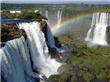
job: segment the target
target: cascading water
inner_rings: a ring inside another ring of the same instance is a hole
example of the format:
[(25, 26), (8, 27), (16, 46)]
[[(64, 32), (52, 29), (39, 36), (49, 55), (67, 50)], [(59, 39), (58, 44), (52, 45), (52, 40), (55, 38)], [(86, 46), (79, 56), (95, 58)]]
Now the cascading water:
[[(49, 76), (52, 74), (56, 73), (58, 68), (61, 64), (57, 62), (53, 59), (52, 60), (48, 54), (48, 48), (46, 44), (43, 32), (40, 31), (40, 27), (38, 23), (34, 23), (34, 21), (31, 26), (31, 24), (27, 24), (27, 26), (23, 24), (19, 27), (23, 27), (21, 28), (24, 29), (26, 32), (29, 44), (30, 49), (32, 49), (31, 52), (31, 54), (34, 56), (32, 56), (34, 61), (33, 62), (34, 66), (38, 68), (40, 68), (41, 72), (48, 77)], [(36, 53), (38, 53), (38, 56), (36, 56)], [(27, 27), (30, 29), (25, 28)], [(36, 63), (37, 61), (38, 63), (39, 64)], [(35, 51), (34, 49), (35, 47)], [(54, 62), (54, 66), (53, 64)]]
[(107, 25), (108, 27), (110, 24), (109, 25), (109, 20), (110, 18), (109, 13), (94, 13), (92, 19), (91, 28), (89, 30), (85, 39), (85, 41), (89, 42), (89, 45), (98, 45), (107, 46), (108, 45), (107, 41), (106, 37), (107, 39), (106, 34)]
[(3, 76), (7, 82), (36, 82), (36, 80), (39, 76), (38, 71), (39, 73), (44, 75), (48, 78), (50, 75), (54, 74), (58, 74), (58, 72), (57, 70), (62, 64), (58, 62), (54, 59), (51, 59), (50, 54), (49, 56), (48, 48), (46, 44), (43, 32), (40, 29), (40, 24), (37, 22), (33, 22), (29, 23), (22, 23), (18, 25), (19, 29), (24, 29), (26, 33), (27, 37), (26, 41), (25, 38), (23, 36), (20, 38), (12, 40), (6, 43), (6, 44), (0, 51), (1, 56), (2, 54), (1, 71)]
[(2, 56), (1, 67), (1, 72), (3, 73), (1, 73), (5, 81), (6, 82), (35, 82), (35, 77), (36, 79), (38, 78), (38, 74), (36, 74), (36, 73), (32, 71), (30, 57), (28, 50), (28, 48), (25, 41), (24, 37), (21, 37), (21, 38), (13, 40), (10, 41), (6, 43), (5, 47), (1, 49), (0, 54)]

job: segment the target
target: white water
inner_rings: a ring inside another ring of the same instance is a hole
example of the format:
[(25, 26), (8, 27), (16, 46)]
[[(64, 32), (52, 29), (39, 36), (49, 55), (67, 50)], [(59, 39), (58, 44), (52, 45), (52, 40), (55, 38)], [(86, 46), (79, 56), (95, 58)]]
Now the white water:
[(5, 78), (6, 82), (34, 82), (36, 81), (32, 78), (37, 78), (38, 76), (37, 74), (32, 71), (32, 69), (30, 61), (30, 57), (26, 43), (23, 37), (22, 37), (19, 39), (12, 40), (7, 43), (3, 49), (1, 49), (0, 54), (2, 57), (1, 69), (3, 77)]
[(108, 25), (109, 27), (109, 20), (110, 18), (108, 13), (94, 13), (92, 19), (91, 28), (89, 30), (85, 39), (85, 41), (89, 42), (89, 45), (100, 45), (107, 46), (108, 44), (106, 40), (107, 36), (106, 38), (106, 29)]
[[(2, 56), (2, 66), (1, 70), (4, 77), (7, 81), (8, 82), (35, 82), (35, 79), (40, 76), (35, 72), (33, 72), (33, 69), (40, 72), (40, 74), (42, 74), (46, 76), (47, 78), (51, 75), (56, 74), (58, 74), (58, 69), (62, 64), (58, 62), (54, 59), (51, 59), (51, 58), (48, 52), (48, 48), (45, 41), (44, 35), (42, 31), (40, 31), (40, 26), (38, 22), (32, 22), (30, 23), (25, 23), (19, 24), (19, 29), (24, 29), (26, 33), (27, 37), (27, 38), (26, 42), (23, 36), (21, 38), (12, 40), (8, 42), (7, 43), (1, 50), (0, 53)], [(33, 64), (31, 63), (32, 61), (33, 63)]]

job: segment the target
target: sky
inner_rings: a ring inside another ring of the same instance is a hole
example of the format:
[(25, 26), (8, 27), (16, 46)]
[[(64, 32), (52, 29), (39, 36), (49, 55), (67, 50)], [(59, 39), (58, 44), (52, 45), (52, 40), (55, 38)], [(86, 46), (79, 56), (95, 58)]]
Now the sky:
[(6, 3), (44, 3), (42, 4), (47, 3), (58, 3), (56, 4), (63, 3), (91, 3), (91, 1), (95, 3), (95, 2), (99, 3), (97, 2), (102, 3), (109, 3), (110, 5), (110, 0), (1, 0), (1, 2)]

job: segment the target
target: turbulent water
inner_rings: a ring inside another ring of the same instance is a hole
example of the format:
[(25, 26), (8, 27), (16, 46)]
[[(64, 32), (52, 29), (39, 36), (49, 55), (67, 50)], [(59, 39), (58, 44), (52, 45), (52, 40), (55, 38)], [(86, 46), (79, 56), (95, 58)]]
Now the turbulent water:
[[(62, 64), (58, 62), (54, 59), (51, 59), (46, 42), (45, 43), (45, 38), (43, 33), (40, 29), (40, 24), (37, 22), (33, 22), (29, 23), (22, 23), (18, 25), (19, 29), (24, 29), (26, 33), (27, 37), (26, 41), (25, 38), (23, 36), (20, 38), (12, 40), (7, 42), (5, 46), (0, 50), (0, 54), (2, 55), (1, 70), (3, 78), (8, 82), (36, 82), (36, 79), (40, 77), (41, 74), (46, 76), (47, 78), (51, 75), (54, 74), (58, 74), (58, 72), (57, 70)], [(49, 34), (48, 37), (49, 39)], [(49, 28), (48, 29), (49, 31)], [(50, 32), (49, 33), (50, 35)], [(51, 36), (52, 38), (52, 35)]]
[(105, 12), (101, 13), (94, 13), (92, 19), (91, 28), (89, 30), (85, 39), (85, 41), (89, 42), (89, 45), (100, 45), (107, 46), (108, 45), (107, 41), (107, 37), (106, 33), (107, 35), (106, 31), (108, 26), (110, 26), (110, 17), (109, 13), (103, 13)]

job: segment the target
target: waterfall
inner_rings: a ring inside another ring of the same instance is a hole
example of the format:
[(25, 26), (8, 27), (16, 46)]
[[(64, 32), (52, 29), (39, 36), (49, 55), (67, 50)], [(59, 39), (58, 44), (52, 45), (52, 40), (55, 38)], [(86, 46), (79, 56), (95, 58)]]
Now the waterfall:
[(57, 17), (57, 28), (59, 28), (61, 23), (62, 17), (62, 11), (60, 10), (58, 10)]
[(103, 13), (105, 12), (101, 13), (93, 13), (92, 21), (91, 26), (91, 28), (89, 30), (85, 39), (85, 41), (89, 42), (89, 45), (98, 45), (107, 46), (108, 45), (107, 41), (106, 32), (107, 26), (109, 26), (109, 20), (110, 18), (109, 13)]
[(47, 78), (51, 75), (56, 74), (58, 74), (58, 69), (62, 64), (58, 62), (54, 59), (50, 59), (52, 58), (50, 57), (47, 45), (45, 41), (44, 35), (42, 31), (40, 29), (40, 24), (37, 22), (32, 22), (30, 23), (22, 23), (18, 25), (19, 30), (20, 29), (24, 29), (25, 33), (26, 32), (27, 37), (26, 41), (25, 38), (23, 36), (20, 38), (8, 41), (4, 47), (0, 50), (0, 53), (2, 56), (1, 71), (3, 76), (7, 81), (8, 82), (36, 82), (36, 81), (40, 76), (42, 74), (46, 76)]
[[(47, 10), (45, 11), (45, 15), (47, 17), (48, 21), (47, 22), (48, 24), (51, 27), (53, 34), (56, 34), (57, 30), (60, 27), (61, 24), (61, 21), (62, 21), (62, 10), (57, 10), (57, 11), (49, 12), (49, 10)], [(55, 12), (53, 13), (53, 12)], [(53, 23), (55, 23), (53, 24)], [(52, 16), (51, 16), (52, 15)], [(54, 27), (54, 28), (53, 28)]]

